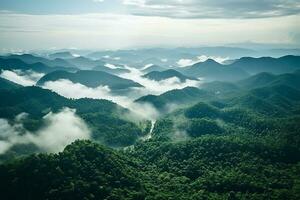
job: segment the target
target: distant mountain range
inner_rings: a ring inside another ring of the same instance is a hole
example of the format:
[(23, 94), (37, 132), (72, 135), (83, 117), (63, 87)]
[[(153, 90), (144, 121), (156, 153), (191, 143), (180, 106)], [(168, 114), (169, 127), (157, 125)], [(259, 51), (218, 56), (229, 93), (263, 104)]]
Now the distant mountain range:
[(0, 58), (0, 70), (32, 70), (37, 72), (46, 73), (52, 72), (58, 70), (72, 71), (76, 71), (77, 70), (76, 68), (62, 67), (50, 67), (47, 65), (41, 62), (37, 62), (35, 63), (29, 64), (25, 62), (20, 59), (14, 58)]
[(276, 74), (280, 74), (290, 72), (292, 72), (298, 69), (300, 69), (300, 56), (285, 56), (280, 58), (264, 57), (258, 58), (244, 57), (240, 59), (228, 66), (229, 67), (242, 69), (248, 73), (252, 74), (256, 74), (262, 72), (268, 72)]
[(59, 59), (70, 59), (74, 58), (73, 54), (67, 51), (62, 51), (64, 52), (59, 52), (51, 54), (50, 54), (47, 56), (51, 59), (61, 58)]
[(286, 56), (279, 58), (274, 58), (268, 57), (256, 58), (244, 57), (235, 61), (228, 65), (223, 65), (209, 58), (207, 61), (194, 64), (194, 65), (178, 69), (185, 75), (192, 75), (198, 77), (202, 77), (210, 81), (214, 80), (223, 81), (235, 81), (243, 79), (248, 77), (252, 74), (257, 74), (263, 72), (268, 72), (276, 74), (280, 74), (285, 73), (292, 72), (300, 68), (300, 56)]
[(41, 63), (42, 63), (50, 67), (55, 67), (72, 68), (76, 68), (76, 66), (75, 66), (63, 59), (59, 58), (57, 58), (53, 60), (48, 59), (43, 57), (37, 56), (30, 54), (23, 54), (19, 55), (17, 54), (13, 54), (2, 58), (9, 59), (18, 59), (28, 64)]
[(189, 76), (200, 77), (205, 79), (208, 81), (216, 80), (223, 81), (234, 81), (238, 80), (243, 79), (249, 76), (249, 74), (243, 70), (237, 68), (233, 68), (229, 66), (225, 66), (211, 59), (206, 60), (208, 61), (197, 63), (191, 66), (180, 69), (180, 71), (184, 74)]

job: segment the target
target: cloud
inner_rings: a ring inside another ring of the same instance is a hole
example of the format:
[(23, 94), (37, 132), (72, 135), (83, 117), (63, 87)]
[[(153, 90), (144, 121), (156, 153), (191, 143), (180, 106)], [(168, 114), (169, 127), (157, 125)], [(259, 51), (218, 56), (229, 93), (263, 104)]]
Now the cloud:
[(43, 49), (49, 49), (55, 46), (62, 49), (76, 45), (80, 49), (122, 49), (148, 47), (174, 47), (183, 46), (187, 47), (224, 45), (228, 43), (242, 43), (246, 41), (252, 41), (258, 43), (284, 43), (288, 44), (299, 45), (299, 40), (295, 40), (295, 37), (290, 37), (290, 33), (298, 33), (299, 29), (297, 25), (300, 21), (299, 15), (274, 18), (248, 19), (186, 19), (170, 18), (151, 16), (142, 16), (123, 14), (111, 14), (105, 13), (62, 15), (34, 15), (15, 13), (0, 13), (0, 29), (1, 33), (0, 42), (0, 49), (6, 49), (5, 53), (11, 49), (22, 49), (26, 50)]
[(115, 92), (112, 92), (108, 86), (99, 86), (96, 88), (90, 88), (79, 83), (74, 83), (69, 80), (62, 79), (55, 81), (49, 81), (43, 84), (43, 88), (52, 90), (65, 97), (78, 99), (81, 98), (106, 99), (118, 104), (130, 110), (136, 116), (138, 116), (142, 119), (147, 119), (154, 120), (158, 118), (160, 114), (154, 107), (149, 104), (139, 103), (134, 102), (136, 99), (149, 94), (159, 95), (170, 90), (181, 89), (189, 86), (196, 87), (201, 86), (201, 81), (192, 80), (188, 80), (185, 82), (181, 82), (178, 78), (174, 77), (164, 80), (160, 81), (156, 81), (152, 80), (142, 77), (143, 73), (138, 69), (125, 66), (130, 72), (121, 74), (120, 77), (132, 80), (144, 86), (143, 88), (133, 88), (129, 90), (125, 93), (119, 94)]
[(8, 70), (4, 70), (0, 72), (0, 77), (4, 78), (8, 80), (16, 83), (20, 85), (27, 86), (31, 86), (35, 85), (38, 80), (45, 74), (41, 73), (38, 73), (31, 70), (24, 71), (18, 70), (11, 70), (13, 71)]
[(62, 79), (57, 81), (49, 81), (44, 84), (43, 88), (52, 90), (65, 97), (70, 98), (78, 99), (82, 98), (103, 99), (109, 100), (131, 110), (132, 112), (131, 118), (136, 118), (140, 117), (140, 119), (147, 119), (154, 120), (159, 116), (159, 112), (155, 108), (150, 105), (145, 104), (135, 103), (134, 100), (144, 94), (140, 91), (134, 90), (123, 96), (112, 93), (108, 86), (99, 86), (96, 88), (90, 88), (79, 83), (74, 83), (69, 80)]
[(161, 16), (173, 18), (264, 18), (282, 16), (295, 15), (300, 13), (300, 2), (297, 0), (253, 0), (249, 1), (241, 0), (230, 0), (226, 1), (212, 0), (123, 0), (123, 4), (131, 8), (131, 13), (138, 15), (155, 16)]
[(196, 63), (196, 62), (191, 59), (181, 59), (176, 63), (179, 67), (183, 67), (190, 66)]
[(202, 56), (199, 56), (195, 59), (194, 60), (190, 59), (182, 59), (178, 60), (176, 64), (180, 67), (183, 67), (190, 66), (197, 63), (202, 62), (204, 62), (209, 59), (212, 59), (221, 64), (222, 64), (227, 60), (231, 58), (227, 57), (213, 56), (212, 56), (200, 55)]
[(144, 74), (138, 69), (126, 66), (126, 68), (131, 72), (119, 75), (123, 78), (130, 79), (144, 86), (144, 88), (136, 88), (135, 91), (137, 91), (144, 95), (150, 94), (159, 95), (165, 92), (176, 89), (181, 89), (189, 86), (193, 87), (197, 87), (201, 85), (201, 81), (192, 80), (188, 80), (185, 82), (181, 82), (178, 78), (174, 77), (160, 81), (151, 80), (143, 77)]
[(44, 116), (43, 119), (45, 126), (35, 132), (30, 132), (24, 129), (22, 122), (26, 119), (26, 115), (22, 114), (18, 115), (12, 125), (5, 119), (0, 119), (0, 154), (4, 153), (8, 150), (14, 145), (19, 144), (33, 144), (40, 148), (41, 150), (49, 152), (57, 152), (62, 151), (64, 147), (77, 139), (90, 139), (90, 131), (84, 121), (79, 117), (75, 114), (75, 110), (67, 108), (63, 108), (59, 113), (53, 113), (51, 112)]

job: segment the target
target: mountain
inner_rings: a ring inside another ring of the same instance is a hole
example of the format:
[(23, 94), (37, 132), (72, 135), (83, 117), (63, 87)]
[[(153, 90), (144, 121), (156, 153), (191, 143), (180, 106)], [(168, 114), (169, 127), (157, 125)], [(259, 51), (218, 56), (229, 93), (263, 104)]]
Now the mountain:
[(244, 70), (234, 67), (233, 67), (222, 65), (215, 61), (211, 59), (208, 59), (207, 61), (194, 64), (194, 65), (180, 69), (180, 71), (184, 74), (189, 76), (200, 77), (210, 81), (216, 80), (221, 81), (235, 81), (243, 79), (249, 76)]
[(73, 65), (65, 60), (60, 58), (56, 58), (53, 60), (51, 60), (41, 57), (30, 54), (25, 54), (17, 55), (13, 54), (2, 58), (9, 59), (18, 59), (28, 64), (41, 63), (42, 63), (50, 67), (54, 67), (69, 68), (75, 68), (77, 67)]
[(22, 86), (10, 81), (0, 77), (0, 90), (5, 89), (15, 89), (21, 87), (22, 87)]
[(118, 67), (114, 68), (110, 68), (103, 65), (99, 65), (93, 68), (93, 70), (97, 71), (101, 71), (116, 75), (122, 74), (124, 73), (128, 73), (131, 71), (129, 70), (124, 68)]
[(93, 60), (80, 56), (81, 57), (77, 57), (70, 59), (67, 60), (68, 62), (80, 69), (92, 69), (97, 66), (100, 65), (104, 65), (105, 63), (103, 61), (99, 60)]
[[(27, 113), (28, 117), (24, 123), (24, 127), (30, 130), (35, 130), (43, 126), (42, 121), (43, 117), (50, 112), (56, 113), (66, 107), (73, 109), (76, 109), (76, 114), (82, 118), (92, 131), (92, 139), (108, 146), (121, 147), (128, 146), (134, 144), (144, 133), (141, 127), (132, 122), (127, 120), (125, 116), (131, 114), (128, 110), (123, 108), (112, 102), (106, 100), (86, 99), (88, 98), (74, 100), (65, 98), (51, 91), (37, 87), (22, 87), (20, 88), (0, 91), (0, 119), (7, 119), (12, 121), (21, 113)], [(8, 152), (6, 156), (13, 156), (15, 152)], [(3, 158), (0, 153), (0, 161)]]
[(160, 81), (175, 77), (179, 79), (181, 83), (182, 82), (186, 82), (188, 80), (199, 80), (197, 79), (192, 77), (186, 76), (175, 70), (171, 69), (170, 70), (162, 71), (153, 71), (145, 75), (142, 76), (145, 78), (147, 78), (151, 80)]
[(276, 79), (276, 75), (267, 72), (263, 72), (252, 76), (248, 78), (237, 82), (238, 85), (245, 88), (251, 88), (260, 87), (264, 86), (268, 84)]
[(279, 58), (263, 57), (259, 58), (245, 57), (238, 59), (231, 64), (226, 65), (222, 65), (218, 63), (211, 59), (208, 59), (207, 61), (194, 64), (193, 65), (179, 70), (184, 74), (193, 76), (202, 77), (209, 80), (228, 81), (236, 81), (241, 80), (248, 77), (250, 74), (254, 75), (258, 73), (265, 72), (276, 74), (280, 74), (292, 72), (300, 68), (299, 64), (300, 62), (300, 56), (286, 56)]
[(214, 82), (209, 82), (201, 84), (201, 89), (205, 90), (218, 95), (230, 95), (238, 93), (241, 89), (238, 84), (229, 82), (213, 81)]
[(271, 86), (281, 85), (285, 85), (298, 89), (300, 88), (300, 72), (299, 74), (297, 70), (296, 72), (292, 73), (287, 73), (278, 75), (270, 74), (272, 73), (263, 72), (250, 77), (244, 80), (237, 82), (238, 85), (244, 88), (249, 89), (262, 87)]
[(300, 106), (300, 91), (292, 87), (286, 85), (282, 85), (278, 84), (279, 85), (271, 85), (263, 87), (253, 89), (242, 92), (240, 94), (225, 100), (228, 105), (234, 107), (240, 107), (252, 110), (258, 113), (263, 114), (269, 116), (288, 116), (293, 114)]
[(71, 52), (65, 51), (63, 52), (59, 52), (48, 55), (49, 58), (52, 59), (60, 58), (61, 59), (69, 59), (74, 58), (73, 54), (69, 53)]
[(45, 82), (50, 81), (56, 81), (60, 79), (66, 79), (71, 81), (74, 83), (79, 83), (88, 87), (92, 87), (95, 88), (101, 85), (103, 86), (107, 86), (111, 89), (115, 90), (122, 89), (127, 89), (131, 87), (143, 87), (143, 86), (133, 81), (126, 79), (121, 78), (119, 77), (102, 71), (82, 70), (83, 71), (78, 71), (74, 73), (72, 73), (64, 71), (56, 71), (48, 74), (42, 77), (37, 83), (39, 85), (43, 85)]
[(153, 71), (156, 71), (161, 72), (166, 70), (166, 68), (156, 65), (150, 65), (152, 66), (147, 67), (142, 70), (143, 73), (149, 73)]
[(5, 70), (31, 70), (42, 73), (47, 73), (52, 72), (58, 70), (75, 71), (78, 69), (74, 68), (56, 67), (50, 67), (47, 65), (41, 62), (31, 63), (33, 64), (28, 64), (19, 59), (11, 58), (13, 59), (1, 58), (0, 59), (0, 69)]
[[(73, 199), (87, 199), (86, 197), (101, 199), (115, 199), (117, 195), (119, 199), (141, 199), (143, 195), (143, 189), (142, 184), (137, 173), (137, 163), (132, 161), (122, 154), (97, 144), (87, 141), (76, 141), (65, 148), (63, 152), (53, 155), (33, 155), (15, 164), (1, 166), (0, 171), (1, 178), (0, 187), (6, 192), (2, 194), (2, 199), (18, 199), (22, 198), (35, 200), (40, 199), (56, 199), (60, 196)], [(24, 177), (23, 173), (24, 171), (28, 171)], [(36, 186), (34, 182), (40, 182)], [(68, 180), (64, 179), (68, 175)], [(44, 181), (46, 179), (49, 181)]]
[(275, 74), (280, 74), (285, 73), (292, 72), (298, 69), (300, 69), (300, 56), (296, 56), (288, 55), (290, 56), (286, 56), (278, 58), (264, 57), (258, 58), (244, 57), (238, 60), (229, 66), (241, 69), (251, 74), (255, 74), (263, 72), (267, 72)]
[(156, 108), (162, 111), (169, 111), (167, 110), (173, 107), (171, 106), (178, 106), (187, 104), (191, 104), (195, 102), (204, 101), (204, 100), (213, 99), (214, 96), (208, 92), (205, 91), (194, 87), (187, 87), (183, 89), (180, 89), (172, 90), (157, 96), (153, 95), (150, 95), (144, 96), (136, 100), (136, 102), (143, 103), (148, 103), (152, 105)]

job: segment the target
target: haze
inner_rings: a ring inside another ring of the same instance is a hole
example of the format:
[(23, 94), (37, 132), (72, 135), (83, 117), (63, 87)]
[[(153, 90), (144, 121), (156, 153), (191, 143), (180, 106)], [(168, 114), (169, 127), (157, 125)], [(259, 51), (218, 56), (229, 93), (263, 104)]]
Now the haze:
[(0, 11), (0, 48), (2, 52), (41, 49), (77, 48), (82, 49), (124, 49), (129, 48), (195, 46), (209, 46), (252, 43), (261, 43), (283, 47), (289, 47), (298, 48), (300, 43), (300, 32), (298, 24), (300, 24), (300, 2), (295, 0), (284, 1), (282, 0), (254, 1), (231, 0), (226, 2), (199, 0), (189, 0), (185, 1), (177, 0), (162, 1), (148, 0), (49, 0), (42, 1), (38, 0), (1, 0)]

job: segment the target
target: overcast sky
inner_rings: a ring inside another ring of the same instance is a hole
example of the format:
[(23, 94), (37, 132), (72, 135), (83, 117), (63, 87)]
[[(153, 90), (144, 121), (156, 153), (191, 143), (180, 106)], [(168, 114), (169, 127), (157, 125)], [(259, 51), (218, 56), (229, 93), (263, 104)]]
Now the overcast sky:
[(164, 47), (218, 45), (224, 45), (230, 43), (243, 43), (247, 42), (281, 44), (287, 44), (293, 46), (300, 46), (300, 0), (172, 0), (1, 0), (0, 7), (0, 50), (13, 50), (22, 49), (26, 50), (37, 49), (64, 48), (107, 49), (146, 47)]

